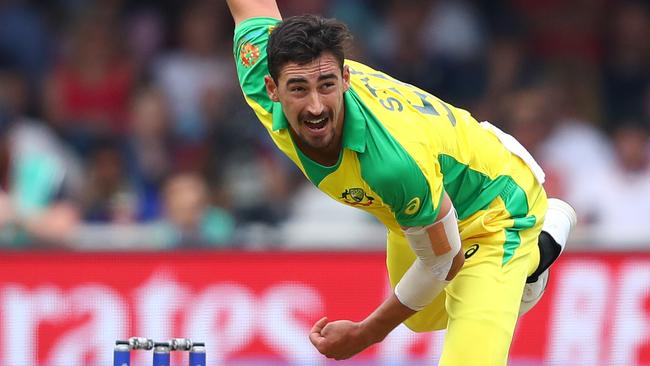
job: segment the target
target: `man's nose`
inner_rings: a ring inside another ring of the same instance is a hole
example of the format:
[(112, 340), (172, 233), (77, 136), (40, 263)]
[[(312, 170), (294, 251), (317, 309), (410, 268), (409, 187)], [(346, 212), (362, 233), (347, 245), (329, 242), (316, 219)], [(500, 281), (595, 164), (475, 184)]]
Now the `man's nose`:
[(324, 105), (321, 100), (319, 93), (315, 92), (311, 92), (313, 93), (310, 93), (308, 104), (306, 109), (307, 111), (308, 112), (314, 116), (319, 116), (323, 113), (324, 109)]

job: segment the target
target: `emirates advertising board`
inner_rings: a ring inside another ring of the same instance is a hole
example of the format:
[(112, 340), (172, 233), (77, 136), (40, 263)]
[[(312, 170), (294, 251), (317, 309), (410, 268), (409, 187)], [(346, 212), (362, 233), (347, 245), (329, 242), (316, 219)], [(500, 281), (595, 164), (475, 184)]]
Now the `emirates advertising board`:
[[(308, 335), (311, 325), (320, 318), (360, 320), (374, 309), (388, 293), (383, 253), (201, 252), (121, 253), (4, 252), (0, 256), (0, 366), (34, 366), (112, 365), (114, 340), (137, 336), (161, 340), (182, 337), (205, 342), (208, 365), (436, 365), (444, 338), (444, 331), (416, 335), (401, 325), (383, 342), (344, 362), (327, 361), (310, 345)], [(566, 253), (554, 267), (545, 297), (531, 312), (520, 319), (510, 353), (510, 366), (650, 365), (650, 253)], [(131, 358), (133, 366), (151, 365), (151, 352), (133, 350)], [(186, 365), (185, 355), (173, 353), (171, 365)]]

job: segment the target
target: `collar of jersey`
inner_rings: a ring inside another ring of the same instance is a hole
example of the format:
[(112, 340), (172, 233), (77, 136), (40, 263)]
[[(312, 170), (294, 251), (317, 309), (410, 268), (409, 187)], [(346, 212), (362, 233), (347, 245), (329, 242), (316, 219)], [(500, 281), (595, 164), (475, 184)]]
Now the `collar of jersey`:
[[(345, 119), (343, 129), (342, 146), (354, 151), (364, 153), (366, 146), (366, 121), (365, 116), (358, 101), (358, 97), (354, 91), (350, 88), (344, 95), (345, 113)], [(272, 130), (275, 131), (288, 128), (289, 124), (279, 102), (273, 102), (272, 118), (273, 116)]]

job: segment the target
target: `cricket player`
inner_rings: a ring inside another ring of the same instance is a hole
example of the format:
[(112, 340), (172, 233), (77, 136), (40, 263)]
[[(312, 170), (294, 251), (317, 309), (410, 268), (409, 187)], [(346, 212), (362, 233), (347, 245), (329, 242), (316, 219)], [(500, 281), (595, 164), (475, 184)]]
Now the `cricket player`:
[(363, 321), (319, 319), (314, 325), (309, 336), (316, 349), (328, 358), (345, 359), (384, 339), (400, 322), (417, 332), (447, 329), (440, 365), (461, 366), (505, 365), (518, 316), (531, 308), (543, 294), (550, 264), (558, 257), (576, 220), (574, 210), (561, 200), (548, 200), (542, 185), (545, 174), (528, 153), (515, 139), (486, 122), (478, 123), (468, 112), (451, 106), (423, 90), (344, 57), (345, 43), (351, 38), (344, 23), (309, 15), (282, 19), (275, 0), (227, 0), (235, 22), (234, 53), (239, 81), (245, 98), (279, 149), (285, 153), (313, 184), (336, 201), (370, 212), (387, 227), (387, 266), (394, 293)]

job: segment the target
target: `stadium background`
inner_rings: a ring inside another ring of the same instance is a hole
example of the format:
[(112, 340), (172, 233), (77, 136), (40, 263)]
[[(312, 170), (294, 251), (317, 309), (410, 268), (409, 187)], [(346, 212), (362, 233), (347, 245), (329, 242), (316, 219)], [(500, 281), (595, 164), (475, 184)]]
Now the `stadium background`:
[[(11, 366), (109, 364), (114, 338), (140, 335), (163, 339), (176, 335), (206, 340), (211, 364), (322, 364), (305, 335), (312, 322), (321, 316), (361, 318), (387, 293), (383, 264), (384, 230), (371, 218), (329, 200), (313, 188), (273, 146), (239, 94), (232, 57), (232, 21), (223, 1), (9, 0), (0, 2), (0, 243), (0, 364)], [(512, 352), (512, 365), (650, 365), (650, 20), (650, 7), (646, 1), (584, 0), (441, 1), (279, 0), (284, 16), (310, 12), (336, 17), (348, 23), (356, 38), (349, 56), (417, 85), (516, 136), (547, 171), (547, 191), (574, 204), (581, 220), (568, 250), (552, 274), (549, 292), (537, 309), (520, 322)], [(414, 335), (400, 327), (388, 340), (347, 364), (419, 365), (439, 354), (442, 334)]]

